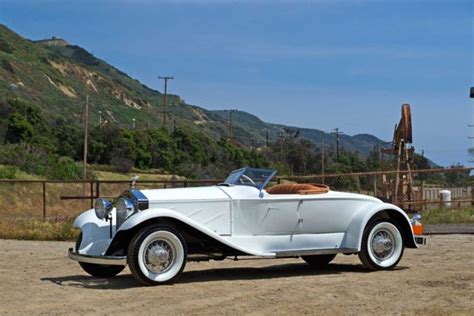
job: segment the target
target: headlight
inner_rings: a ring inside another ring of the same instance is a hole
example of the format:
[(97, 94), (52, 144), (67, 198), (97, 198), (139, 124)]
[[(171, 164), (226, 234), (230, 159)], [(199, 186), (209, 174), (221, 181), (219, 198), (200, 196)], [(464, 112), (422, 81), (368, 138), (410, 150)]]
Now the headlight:
[(100, 198), (96, 200), (94, 209), (97, 217), (102, 220), (105, 219), (113, 208), (113, 207), (112, 203), (108, 200), (106, 199)]
[(120, 227), (123, 222), (136, 211), (135, 210), (133, 203), (129, 200), (125, 198), (119, 198), (115, 204), (117, 216), (117, 228)]

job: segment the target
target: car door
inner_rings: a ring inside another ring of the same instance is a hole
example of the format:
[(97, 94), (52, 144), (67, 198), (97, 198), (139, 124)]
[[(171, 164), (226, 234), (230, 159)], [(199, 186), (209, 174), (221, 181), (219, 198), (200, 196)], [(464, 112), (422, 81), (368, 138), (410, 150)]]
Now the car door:
[(298, 208), (301, 200), (299, 197), (292, 194), (284, 195), (272, 195), (266, 194), (262, 197), (258, 207), (258, 217), (259, 233), (266, 235), (288, 235), (301, 233), (300, 232), (301, 217), (299, 215)]

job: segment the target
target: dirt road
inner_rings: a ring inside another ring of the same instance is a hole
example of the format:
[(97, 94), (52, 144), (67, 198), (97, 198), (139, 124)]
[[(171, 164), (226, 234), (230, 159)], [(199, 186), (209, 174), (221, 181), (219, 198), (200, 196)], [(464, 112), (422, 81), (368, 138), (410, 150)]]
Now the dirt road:
[(66, 250), (73, 243), (0, 240), (0, 313), (11, 314), (81, 314), (88, 313), (113, 314), (117, 313), (156, 314), (302, 314), (328, 313), (335, 314), (385, 313), (434, 314), (474, 314), (474, 235), (445, 235), (431, 237), (427, 247), (417, 250), (408, 249), (398, 268), (393, 271), (367, 273), (360, 265), (357, 256), (339, 255), (327, 270), (317, 271), (311, 269), (299, 259), (232, 261), (201, 263), (189, 263), (179, 282), (175, 285), (155, 287), (140, 287), (130, 275), (128, 269), (113, 279), (95, 279), (83, 273), (79, 265), (66, 259)]

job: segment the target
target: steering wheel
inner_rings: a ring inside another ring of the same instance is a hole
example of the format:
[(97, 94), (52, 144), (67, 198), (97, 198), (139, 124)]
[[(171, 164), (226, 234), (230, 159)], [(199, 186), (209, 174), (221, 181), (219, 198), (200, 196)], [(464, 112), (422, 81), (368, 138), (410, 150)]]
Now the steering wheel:
[(246, 175), (242, 174), (240, 181), (243, 185), (244, 183), (242, 180), (242, 178), (246, 179), (248, 181), (252, 184), (256, 186), (256, 184), (251, 178)]

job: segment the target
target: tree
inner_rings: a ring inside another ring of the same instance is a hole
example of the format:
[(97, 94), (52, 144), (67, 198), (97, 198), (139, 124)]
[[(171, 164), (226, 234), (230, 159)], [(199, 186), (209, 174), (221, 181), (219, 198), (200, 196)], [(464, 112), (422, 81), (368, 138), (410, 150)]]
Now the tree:
[(6, 133), (5, 138), (5, 143), (19, 143), (28, 141), (32, 138), (33, 134), (33, 127), (27, 119), (18, 112), (13, 112), (15, 113), (10, 114), (8, 118), (8, 124)]

